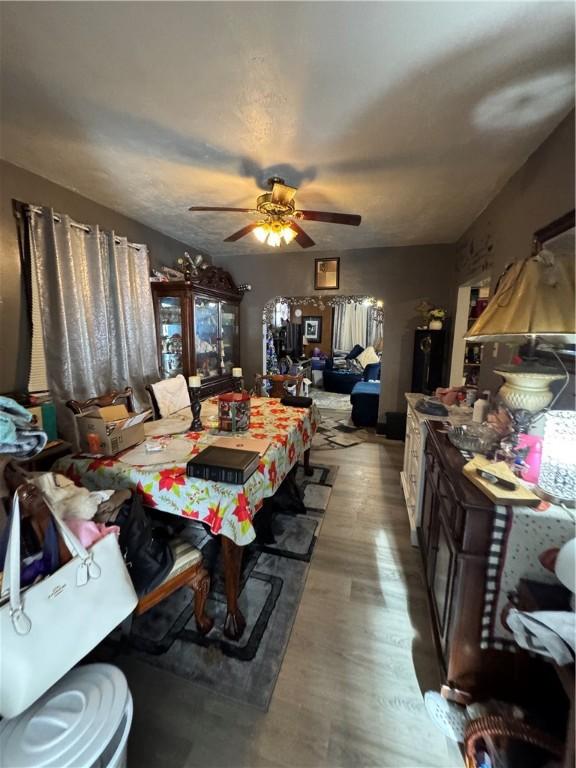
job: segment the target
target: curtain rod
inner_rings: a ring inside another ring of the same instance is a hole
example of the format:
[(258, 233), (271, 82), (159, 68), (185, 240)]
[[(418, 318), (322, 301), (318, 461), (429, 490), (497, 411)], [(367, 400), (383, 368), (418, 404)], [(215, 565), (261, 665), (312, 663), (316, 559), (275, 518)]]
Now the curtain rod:
[[(91, 233), (92, 229), (90, 226), (71, 221), (70, 226), (81, 230), (87, 233)], [(44, 215), (43, 209), (37, 206), (27, 204), (26, 209), (38, 215)], [(58, 223), (63, 222), (61, 217), (58, 213), (53, 213), (53, 220)], [(141, 250), (140, 246), (128, 242), (127, 246), (137, 251)], [(114, 240), (115, 244), (120, 244), (123, 240), (115, 235)]]

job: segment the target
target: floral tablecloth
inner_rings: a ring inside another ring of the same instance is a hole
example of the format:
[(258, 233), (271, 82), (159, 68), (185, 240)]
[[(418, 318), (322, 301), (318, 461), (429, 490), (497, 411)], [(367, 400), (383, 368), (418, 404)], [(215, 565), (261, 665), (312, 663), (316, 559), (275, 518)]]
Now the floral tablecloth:
[[(320, 421), (319, 411), (314, 405), (308, 409), (283, 406), (279, 400), (271, 398), (252, 398), (251, 422), (247, 437), (270, 440), (270, 445), (261, 460), (258, 469), (243, 486), (189, 478), (186, 474), (186, 461), (201, 451), (211, 439), (208, 432), (188, 432), (177, 436), (190, 441), (190, 453), (185, 461), (162, 468), (160, 464), (152, 467), (132, 466), (121, 461), (119, 455), (111, 458), (90, 458), (79, 455), (60, 459), (53, 468), (92, 490), (134, 488), (141, 494), (146, 505), (160, 510), (200, 521), (208, 525), (213, 533), (225, 535), (239, 545), (246, 545), (256, 537), (251, 520), (266, 498), (273, 495), (290, 470), (311, 445), (312, 438)], [(207, 409), (203, 407), (203, 423)]]

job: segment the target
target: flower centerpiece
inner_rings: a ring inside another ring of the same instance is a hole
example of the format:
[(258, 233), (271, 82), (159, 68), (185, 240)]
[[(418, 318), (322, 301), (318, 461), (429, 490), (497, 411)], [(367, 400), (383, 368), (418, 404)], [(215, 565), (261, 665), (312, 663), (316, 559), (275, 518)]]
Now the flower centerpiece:
[(443, 326), (443, 322), (445, 318), (447, 313), (445, 309), (440, 307), (435, 307), (430, 309), (428, 315), (429, 320), (428, 324), (428, 328), (432, 330), (441, 330)]

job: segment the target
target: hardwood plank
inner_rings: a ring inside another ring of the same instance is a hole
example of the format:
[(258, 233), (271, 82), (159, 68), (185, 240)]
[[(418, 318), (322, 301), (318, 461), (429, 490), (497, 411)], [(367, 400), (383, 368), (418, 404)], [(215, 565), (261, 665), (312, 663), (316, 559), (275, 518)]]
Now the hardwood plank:
[[(312, 451), (312, 464), (338, 465), (339, 469), (329, 504), (325, 514), (299, 609), (269, 711), (264, 713), (238, 705), (160, 671), (141, 667), (129, 681), (140, 713), (131, 736), (132, 743), (151, 722), (162, 737), (172, 729), (179, 745), (169, 768), (217, 767), (224, 768), (337, 768), (341, 766), (376, 766), (380, 768), (455, 768), (461, 764), (458, 753), (433, 726), (423, 707), (422, 690), (439, 687), (439, 673), (432, 641), (419, 553), (410, 546), (408, 522), (399, 480), (404, 444), (381, 440), (340, 450)], [(138, 768), (158, 768), (146, 758), (145, 750), (137, 749)], [(184, 759), (180, 758), (188, 744), (191, 749)]]

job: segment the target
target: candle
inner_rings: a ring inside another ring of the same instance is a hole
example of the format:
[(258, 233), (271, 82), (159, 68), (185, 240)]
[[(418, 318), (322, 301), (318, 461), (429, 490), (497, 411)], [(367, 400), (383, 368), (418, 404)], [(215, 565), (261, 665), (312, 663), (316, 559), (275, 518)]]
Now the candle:
[(200, 388), (201, 386), (201, 377), (197, 375), (195, 376), (190, 376), (188, 379), (188, 384), (190, 388)]
[(241, 378), (242, 376), (242, 368), (238, 367), (236, 367), (232, 369), (232, 376), (235, 378)]

